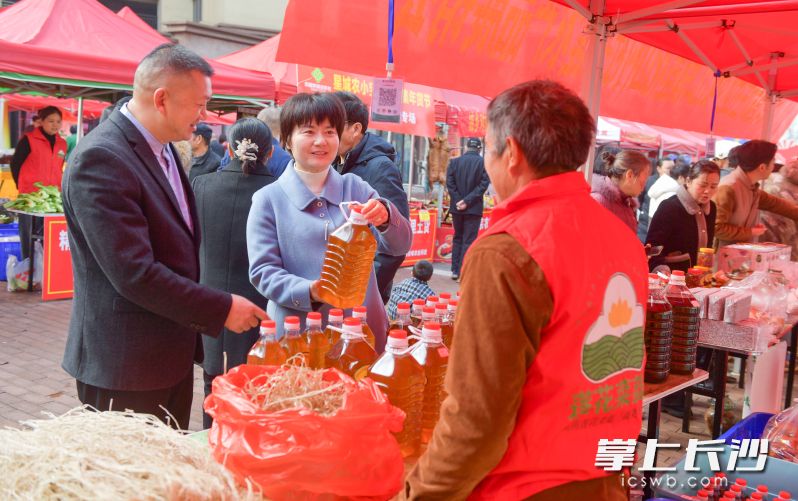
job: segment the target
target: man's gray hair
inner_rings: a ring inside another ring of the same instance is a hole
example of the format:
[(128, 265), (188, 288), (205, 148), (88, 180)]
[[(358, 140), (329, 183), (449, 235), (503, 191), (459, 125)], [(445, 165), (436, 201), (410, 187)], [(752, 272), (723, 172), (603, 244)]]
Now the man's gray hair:
[(194, 52), (181, 45), (168, 43), (158, 46), (142, 59), (136, 70), (134, 78), (134, 89), (142, 90), (146, 89), (153, 90), (161, 87), (168, 77), (178, 74), (186, 74), (192, 71), (198, 71), (208, 77), (214, 76), (214, 70), (207, 61)]
[(257, 119), (261, 121), (267, 125), (276, 139), (280, 139), (280, 110), (275, 107), (265, 107), (257, 114)]

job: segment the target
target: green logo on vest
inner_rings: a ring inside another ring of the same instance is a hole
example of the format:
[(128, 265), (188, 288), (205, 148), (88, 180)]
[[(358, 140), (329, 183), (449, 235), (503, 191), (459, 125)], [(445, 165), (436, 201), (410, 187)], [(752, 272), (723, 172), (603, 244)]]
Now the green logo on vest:
[(624, 274), (619, 273), (612, 276), (604, 293), (603, 308), (600, 316), (588, 331), (583, 343), (581, 363), (583, 375), (593, 382), (603, 381), (614, 375), (627, 370), (637, 370), (643, 368), (644, 340), (643, 334), (644, 316), (643, 307), (638, 303), (634, 288), (629, 278)]

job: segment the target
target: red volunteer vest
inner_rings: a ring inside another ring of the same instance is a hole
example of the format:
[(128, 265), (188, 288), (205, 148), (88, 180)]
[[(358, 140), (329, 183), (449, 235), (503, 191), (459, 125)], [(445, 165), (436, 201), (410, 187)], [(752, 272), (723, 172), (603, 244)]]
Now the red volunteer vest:
[(66, 141), (57, 134), (53, 149), (39, 127), (26, 134), (30, 145), (31, 151), (20, 169), (18, 191), (23, 194), (38, 191), (33, 182), (40, 182), (44, 185), (50, 185), (57, 186), (60, 191), (63, 171), (63, 166), (67, 149)]
[(518, 500), (565, 483), (601, 477), (609, 473), (595, 466), (599, 439), (636, 439), (641, 428), (642, 412), (644, 346), (643, 331), (647, 290), (647, 264), (642, 245), (626, 225), (590, 197), (590, 190), (581, 173), (571, 172), (534, 181), (494, 210), (490, 228), (485, 235), (508, 233), (520, 243), (542, 269), (553, 298), (553, 315), (542, 332), (539, 352), (528, 372), (515, 428), (509, 439), (507, 451), (501, 461), (476, 488), (469, 499), (481, 500)]

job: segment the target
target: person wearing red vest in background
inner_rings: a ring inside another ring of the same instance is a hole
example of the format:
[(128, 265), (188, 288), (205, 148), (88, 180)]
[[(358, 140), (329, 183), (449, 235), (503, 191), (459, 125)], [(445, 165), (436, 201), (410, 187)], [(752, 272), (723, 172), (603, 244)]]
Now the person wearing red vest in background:
[(577, 168), (586, 161), (593, 140), (594, 122), (582, 100), (561, 85), (550, 81), (530, 81), (504, 91), (489, 104), (484, 164), (501, 203), (494, 209), (490, 229), (473, 244), (466, 256), (462, 276), (461, 294), (445, 383), (446, 397), (428, 449), (408, 476), (405, 493), (409, 499), (547, 500), (627, 500), (620, 470), (597, 459), (600, 439), (636, 441), (642, 422), (644, 344), (643, 333), (647, 287), (647, 265), (643, 247), (630, 228), (590, 197), (590, 187)]
[[(44, 185), (57, 186), (60, 191), (64, 163), (67, 150), (67, 143), (59, 134), (62, 121), (62, 113), (57, 107), (49, 106), (39, 110), (38, 115), (41, 125), (26, 133), (18, 143), (11, 161), (11, 168), (12, 176), (17, 186), (19, 193), (30, 193), (38, 190), (33, 184), (38, 181)], [(19, 229), (23, 259), (30, 256), (33, 250), (29, 248), (31, 230), (41, 232), (41, 227), (32, 228), (35, 220), (37, 225), (41, 225), (43, 219), (20, 215), (19, 220)]]

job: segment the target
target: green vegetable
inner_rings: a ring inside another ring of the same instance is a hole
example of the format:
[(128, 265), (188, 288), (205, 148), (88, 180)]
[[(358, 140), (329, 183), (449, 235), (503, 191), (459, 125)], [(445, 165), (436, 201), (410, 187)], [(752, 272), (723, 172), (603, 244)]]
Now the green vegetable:
[(38, 182), (33, 183), (38, 188), (37, 192), (20, 194), (17, 199), (5, 204), (5, 209), (11, 209), (34, 213), (64, 213), (63, 208), (61, 194), (57, 186), (46, 186)]

